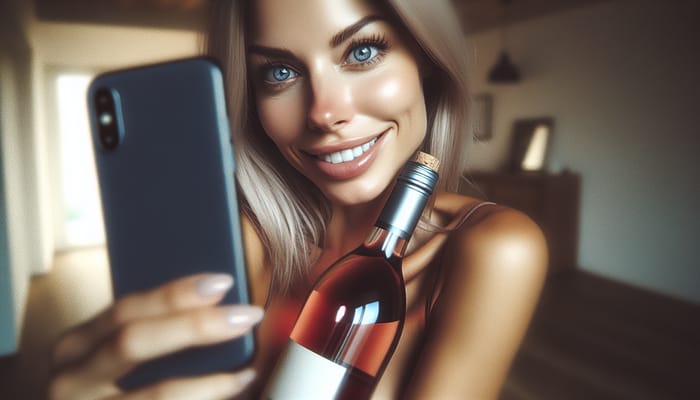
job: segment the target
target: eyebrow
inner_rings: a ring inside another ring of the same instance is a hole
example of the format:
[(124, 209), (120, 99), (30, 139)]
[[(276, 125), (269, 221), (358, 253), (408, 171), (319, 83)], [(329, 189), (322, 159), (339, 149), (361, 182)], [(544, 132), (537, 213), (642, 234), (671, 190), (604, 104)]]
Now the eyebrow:
[(296, 56), (289, 50), (280, 48), (276, 48), (258, 45), (250, 45), (248, 49), (249, 53), (255, 53), (275, 59), (279, 59), (296, 60)]
[[(385, 18), (377, 15), (369, 15), (361, 19), (337, 33), (331, 39), (329, 43), (331, 47), (337, 47), (369, 24), (379, 20), (385, 20)], [(273, 58), (296, 60), (296, 56), (289, 50), (281, 48), (276, 48), (252, 44), (248, 48), (249, 53), (255, 53)]]
[(334, 35), (330, 42), (331, 47), (336, 47), (344, 42), (353, 35), (359, 31), (367, 25), (378, 20), (382, 20), (386, 19), (377, 15), (370, 15), (363, 18)]

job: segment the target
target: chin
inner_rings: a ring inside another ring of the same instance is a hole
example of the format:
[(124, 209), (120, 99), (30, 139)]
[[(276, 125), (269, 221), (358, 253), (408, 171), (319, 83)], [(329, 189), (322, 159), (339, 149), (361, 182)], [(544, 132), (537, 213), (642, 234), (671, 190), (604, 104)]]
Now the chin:
[(325, 195), (332, 204), (340, 206), (351, 206), (364, 205), (375, 201), (384, 195), (391, 185), (391, 180), (388, 180), (384, 177), (372, 178), (366, 177), (353, 182), (345, 182), (322, 189)]

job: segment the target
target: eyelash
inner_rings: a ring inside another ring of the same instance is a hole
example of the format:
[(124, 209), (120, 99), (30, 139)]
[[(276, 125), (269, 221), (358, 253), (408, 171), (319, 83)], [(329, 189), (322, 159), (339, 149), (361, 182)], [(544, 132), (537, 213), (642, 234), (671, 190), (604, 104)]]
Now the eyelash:
[(266, 79), (266, 75), (271, 72), (273, 68), (282, 67), (291, 70), (294, 74), (299, 75), (299, 73), (296, 68), (291, 67), (287, 64), (283, 62), (278, 61), (274, 61), (270, 59), (266, 59), (258, 68), (258, 74), (262, 83), (269, 88), (273, 90), (278, 90), (283, 88), (287, 86), (295, 80), (293, 79), (286, 80), (276, 82)]
[[(390, 48), (390, 44), (386, 39), (384, 35), (374, 34), (368, 37), (353, 39), (348, 46), (343, 56), (343, 61), (342, 66), (349, 69), (361, 69), (375, 64), (381, 61)], [(266, 59), (258, 68), (260, 79), (271, 91), (280, 90), (286, 87), (292, 83), (294, 79), (276, 82), (266, 79), (267, 74), (271, 72), (274, 67), (283, 67), (289, 69), (298, 76), (300, 74), (296, 68), (290, 67), (287, 63)], [(368, 60), (355, 63), (350, 63), (346, 61), (356, 49), (364, 46), (377, 48), (377, 54)]]
[(350, 68), (353, 68), (369, 66), (381, 61), (390, 48), (390, 44), (386, 39), (384, 35), (374, 34), (365, 38), (359, 38), (352, 40), (348, 46), (343, 58), (346, 61), (353, 51), (360, 47), (366, 46), (369, 47), (375, 47), (377, 50), (377, 55), (368, 60), (357, 63), (350, 63), (344, 62), (343, 65)]

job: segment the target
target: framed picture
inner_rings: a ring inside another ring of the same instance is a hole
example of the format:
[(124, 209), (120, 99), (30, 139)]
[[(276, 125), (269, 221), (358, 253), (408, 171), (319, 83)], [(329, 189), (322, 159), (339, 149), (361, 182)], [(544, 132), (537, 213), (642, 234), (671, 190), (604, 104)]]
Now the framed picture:
[(492, 137), (492, 113), (493, 104), (492, 95), (485, 93), (476, 95), (473, 99), (473, 109), (472, 116), (473, 120), (472, 124), (474, 141), (481, 142), (489, 141)]
[(544, 169), (553, 128), (553, 119), (548, 117), (541, 117), (543, 118), (519, 119), (514, 122), (513, 129), (513, 137), (509, 169), (513, 172), (536, 172)]

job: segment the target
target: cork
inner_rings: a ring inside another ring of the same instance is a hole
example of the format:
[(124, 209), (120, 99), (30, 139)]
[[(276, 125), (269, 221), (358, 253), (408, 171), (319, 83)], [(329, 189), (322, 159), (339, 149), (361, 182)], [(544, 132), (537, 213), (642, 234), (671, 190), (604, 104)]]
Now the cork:
[(421, 152), (419, 150), (413, 158), (412, 162), (413, 161), (426, 166), (433, 170), (433, 171), (438, 172), (439, 170), (440, 161), (435, 157), (427, 153)]

